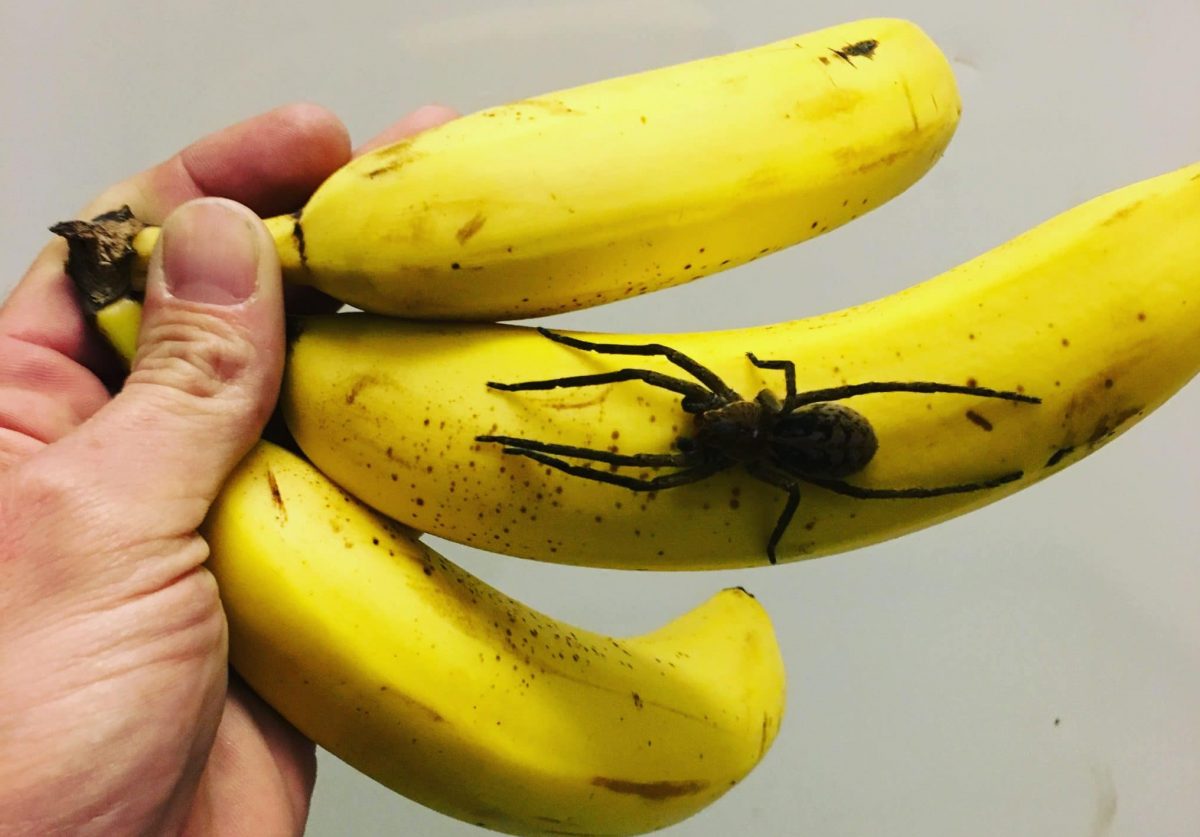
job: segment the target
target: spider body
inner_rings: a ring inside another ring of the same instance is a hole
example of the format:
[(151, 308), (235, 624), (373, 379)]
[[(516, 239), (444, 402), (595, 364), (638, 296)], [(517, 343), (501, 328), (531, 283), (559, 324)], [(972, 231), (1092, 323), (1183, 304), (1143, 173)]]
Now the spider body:
[[(665, 357), (696, 380), (689, 380), (646, 369), (630, 368), (610, 372), (515, 383), (489, 382), (488, 387), (504, 391), (544, 390), (637, 381), (681, 394), (681, 408), (693, 417), (693, 434), (676, 440), (677, 453), (620, 453), (500, 435), (477, 435), (477, 441), (500, 443), (505, 454), (522, 456), (574, 476), (642, 491), (657, 491), (696, 482), (738, 465), (753, 477), (787, 492), (787, 501), (765, 546), (769, 562), (777, 563), (777, 547), (800, 502), (800, 484), (807, 483), (858, 499), (923, 498), (988, 489), (1021, 478), (1019, 470), (981, 481), (928, 488), (865, 488), (842, 480), (861, 471), (872, 461), (880, 444), (867, 417), (837, 401), (863, 394), (885, 392), (951, 393), (1037, 404), (1041, 399), (1021, 393), (933, 382), (869, 382), (801, 392), (797, 390), (795, 364), (788, 360), (761, 360), (749, 352), (746, 357), (757, 368), (782, 371), (786, 382), (783, 400), (768, 388), (749, 401), (727, 385), (714, 372), (683, 353), (662, 344), (605, 344), (581, 340), (542, 329), (538, 331), (551, 340), (574, 348), (603, 354)], [(621, 466), (676, 469), (653, 477), (635, 477), (568, 461), (572, 459)]]
[(682, 450), (690, 446), (694, 449), (706, 451), (738, 461), (749, 461), (767, 456), (773, 416), (758, 403), (745, 401), (738, 401), (695, 413), (693, 417), (694, 436), (677, 439), (677, 445)]
[(720, 458), (731, 464), (741, 464), (755, 469), (772, 468), (797, 477), (838, 478), (860, 471), (870, 462), (879, 446), (872, 426), (863, 415), (846, 406), (827, 402), (807, 405), (788, 412), (770, 390), (763, 390), (755, 401), (740, 400), (695, 413), (693, 417), (694, 435), (677, 439), (680, 451)]
[(785, 471), (803, 478), (838, 478), (848, 476), (862, 470), (873, 458), (878, 449), (878, 441), (873, 428), (863, 414), (843, 405), (827, 401), (799, 407), (791, 411), (782, 411), (774, 417), (770, 450), (772, 461)]

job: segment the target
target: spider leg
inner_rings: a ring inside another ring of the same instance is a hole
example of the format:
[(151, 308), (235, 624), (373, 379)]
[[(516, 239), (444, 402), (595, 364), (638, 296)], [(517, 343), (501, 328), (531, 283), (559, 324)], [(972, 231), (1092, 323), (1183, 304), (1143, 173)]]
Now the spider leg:
[(587, 466), (575, 465), (562, 459), (532, 450), (514, 447), (505, 447), (503, 453), (522, 456), (577, 477), (615, 485), (639, 492), (667, 489), (700, 481), (723, 469), (730, 467), (733, 463), (716, 460), (699, 464), (682, 470), (646, 479), (597, 470)]
[(808, 391), (799, 394), (788, 406), (793, 408), (823, 401), (839, 400), (865, 394), (888, 392), (942, 393), (970, 395), (994, 398), (1024, 403), (1041, 404), (1041, 398), (1016, 392), (998, 390), (982, 387), (918, 381), (916, 382), (869, 382)]
[(747, 357), (754, 366), (764, 369), (781, 370), (785, 373), (786, 394), (783, 409), (790, 410), (797, 396), (795, 363), (790, 360), (762, 360), (753, 354), (748, 352)]
[(800, 501), (799, 485), (793, 484), (786, 486), (779, 486), (786, 489), (788, 496), (787, 501), (768, 540), (767, 551), (769, 563), (773, 565), (777, 563), (776, 549), (783, 535), (789, 526)]
[(837, 480), (806, 476), (803, 480), (836, 493), (861, 499), (927, 498), (959, 493), (965, 493), (992, 488), (1020, 479), (1023, 475), (1023, 471), (1014, 471), (990, 479), (967, 483), (929, 488), (919, 487), (892, 489), (880, 489), (857, 486)]
[(685, 454), (621, 454), (612, 451), (549, 443), (515, 437), (498, 435), (483, 435), (475, 437), (477, 441), (504, 444), (506, 453), (530, 451), (588, 459), (608, 464), (649, 467), (686, 467), (693, 464), (693, 460)]
[(612, 344), (587, 341), (557, 333), (543, 327), (538, 329), (539, 333), (552, 340), (574, 348), (603, 354), (649, 356), (661, 356), (690, 374), (706, 386), (711, 391), (727, 401), (738, 401), (743, 400), (740, 395), (726, 384), (717, 374), (685, 354), (662, 344)]
[(800, 502), (800, 488), (798, 480), (769, 467), (758, 465), (746, 465), (747, 471), (752, 476), (787, 492), (788, 498), (768, 540), (766, 549), (769, 563), (773, 565), (777, 564), (777, 547), (792, 520)]
[(637, 369), (623, 369), (610, 372), (513, 383), (487, 382), (489, 388), (505, 391), (545, 390), (559, 388), (581, 387), (635, 380), (684, 395), (685, 408), (691, 407), (690, 412), (699, 412), (709, 408), (714, 402), (714, 394), (698, 384), (651, 370)]

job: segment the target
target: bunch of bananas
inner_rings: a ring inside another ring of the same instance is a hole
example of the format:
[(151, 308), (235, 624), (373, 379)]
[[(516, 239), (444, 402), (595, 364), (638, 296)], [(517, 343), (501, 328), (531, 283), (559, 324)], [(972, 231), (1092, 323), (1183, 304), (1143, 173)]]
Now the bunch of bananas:
[[(268, 702), (321, 746), (400, 793), (452, 816), (511, 833), (639, 834), (683, 820), (721, 796), (758, 764), (777, 733), (785, 704), (782, 660), (767, 614), (742, 588), (726, 590), (661, 629), (636, 638), (610, 638), (560, 623), (494, 590), (417, 541), (422, 531), (507, 555), (594, 567), (689, 570), (759, 566), (853, 549), (942, 521), (1044, 479), (1120, 434), (1187, 383), (1200, 363), (1200, 164), (1098, 197), (951, 271), (886, 299), (813, 318), (724, 332), (643, 335), (562, 333), (498, 322), (573, 310), (667, 287), (748, 262), (836, 227), (897, 196), (934, 165), (954, 133), (961, 106), (948, 60), (918, 28), (902, 20), (863, 20), (749, 50), (574, 88), (476, 113), (355, 160), (324, 183), (298, 213), (269, 219), (288, 281), (315, 286), (361, 311), (303, 318), (292, 335), (280, 407), (302, 455), (263, 440), (229, 480), (204, 527), (230, 624), (232, 665)], [(123, 282), (136, 289), (159, 232), (121, 215), (96, 220), (119, 238)], [(121, 286), (97, 311), (97, 325), (128, 355), (136, 344), (138, 309)]]

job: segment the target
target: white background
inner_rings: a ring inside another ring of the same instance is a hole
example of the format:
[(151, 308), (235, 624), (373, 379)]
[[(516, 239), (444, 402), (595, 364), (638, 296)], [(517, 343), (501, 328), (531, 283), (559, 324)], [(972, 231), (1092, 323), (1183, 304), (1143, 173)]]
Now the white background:
[[(100, 189), (163, 158), (199, 135), (283, 102), (307, 98), (335, 109), (360, 141), (409, 109), (434, 100), (465, 111), (612, 75), (746, 47), (860, 17), (889, 14), (918, 21), (953, 59), (966, 109), (944, 160), (908, 194), (820, 240), (681, 288), (556, 318), (556, 324), (615, 331), (699, 330), (792, 319), (884, 295), (945, 270), (1093, 195), (1200, 159), (1200, 5), (1194, 0), (1047, 0), (1040, 4), (922, 0), (832, 3), (809, 0), (396, 0), (389, 2), (30, 2), (0, 2), (0, 141), (4, 199), (0, 207), (0, 291), (9, 288), (47, 237), (48, 224), (71, 215)], [(620, 634), (646, 630), (735, 582), (755, 592), (774, 616), (790, 673), (788, 712), (779, 740), (760, 768), (716, 805), (668, 833), (901, 837), (939, 835), (1063, 837), (1109, 835), (1195, 836), (1200, 831), (1200, 521), (1197, 439), (1200, 391), (1195, 383), (1113, 444), (1043, 484), (937, 528), (851, 554), (775, 568), (711, 574), (630, 574), (548, 566), (441, 545), (447, 556), (542, 610), (587, 627)], [(479, 830), (421, 809), (323, 755), (310, 826), (310, 835), (471, 835)]]

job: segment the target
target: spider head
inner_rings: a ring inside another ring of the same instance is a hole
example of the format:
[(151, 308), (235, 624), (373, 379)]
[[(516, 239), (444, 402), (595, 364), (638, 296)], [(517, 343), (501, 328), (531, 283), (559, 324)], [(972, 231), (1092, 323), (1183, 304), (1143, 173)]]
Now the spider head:
[(872, 459), (878, 449), (878, 439), (868, 420), (855, 410), (835, 402), (823, 402), (803, 406), (777, 415), (770, 433), (770, 449), (772, 458), (777, 465), (794, 475), (830, 478), (841, 478), (862, 470)]

